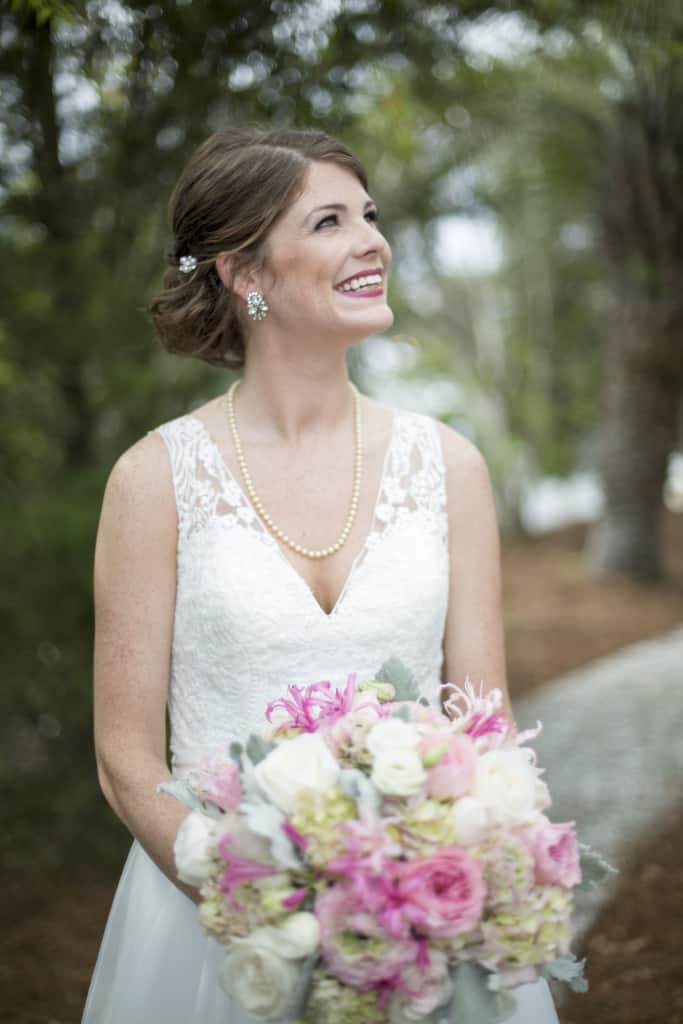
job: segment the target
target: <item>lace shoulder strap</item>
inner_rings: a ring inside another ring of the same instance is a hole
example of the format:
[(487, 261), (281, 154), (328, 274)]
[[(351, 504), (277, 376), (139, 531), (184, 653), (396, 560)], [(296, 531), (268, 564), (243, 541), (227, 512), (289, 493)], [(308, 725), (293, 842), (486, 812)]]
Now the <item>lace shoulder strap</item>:
[(178, 519), (179, 544), (218, 516), (232, 516), (245, 524), (249, 523), (261, 532), (264, 528), (236, 482), (227, 471), (221, 455), (207, 429), (197, 417), (187, 414), (159, 426), (156, 430), (164, 440), (169, 454)]
[(384, 474), (376, 512), (376, 532), (380, 534), (408, 516), (419, 514), (423, 519), (425, 528), (433, 530), (447, 548), (448, 536), (446, 482), (445, 466), (437, 422), (432, 417), (411, 411), (399, 410), (394, 436)]

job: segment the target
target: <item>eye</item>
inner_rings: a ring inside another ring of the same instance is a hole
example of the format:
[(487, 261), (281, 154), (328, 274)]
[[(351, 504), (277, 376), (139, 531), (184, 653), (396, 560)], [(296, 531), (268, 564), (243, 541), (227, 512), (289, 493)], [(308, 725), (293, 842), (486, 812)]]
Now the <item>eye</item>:
[(338, 224), (338, 218), (337, 214), (331, 214), (324, 217), (316, 226), (315, 230), (317, 230), (331, 222), (334, 224)]
[(365, 215), (372, 223), (377, 223), (379, 219), (379, 212), (377, 208), (374, 208), (367, 211)]

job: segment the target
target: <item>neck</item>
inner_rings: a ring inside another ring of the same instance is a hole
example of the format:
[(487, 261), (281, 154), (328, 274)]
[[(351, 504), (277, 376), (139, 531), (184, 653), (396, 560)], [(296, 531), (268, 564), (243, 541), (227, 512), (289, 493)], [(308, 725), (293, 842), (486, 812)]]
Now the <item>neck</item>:
[(347, 425), (353, 414), (353, 399), (343, 352), (328, 353), (328, 359), (305, 365), (269, 351), (265, 359), (252, 349), (248, 354), (236, 400), (239, 406), (241, 430), (253, 440), (297, 442), (327, 434)]

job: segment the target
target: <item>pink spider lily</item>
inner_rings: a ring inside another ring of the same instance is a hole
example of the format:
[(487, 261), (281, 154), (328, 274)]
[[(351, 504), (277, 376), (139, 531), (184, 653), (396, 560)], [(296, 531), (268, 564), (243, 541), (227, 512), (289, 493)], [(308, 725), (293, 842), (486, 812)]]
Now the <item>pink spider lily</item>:
[(501, 733), (505, 732), (509, 724), (507, 720), (502, 714), (495, 712), (489, 715), (479, 712), (475, 712), (465, 730), (465, 733), (474, 739), (487, 734), (494, 733)]
[(351, 711), (367, 707), (377, 710), (379, 716), (383, 715), (383, 709), (373, 700), (354, 707), (354, 702), (356, 695), (356, 673), (350, 673), (344, 688), (332, 688), (331, 681), (322, 681), (311, 684), (305, 688), (294, 685), (288, 687), (288, 696), (269, 703), (266, 712), (267, 721), (272, 722), (272, 714), (278, 710), (285, 712), (289, 717), (277, 726), (276, 733), (296, 729), (306, 732), (316, 732), (321, 725), (330, 726)]
[(232, 855), (229, 846), (233, 836), (225, 835), (219, 840), (218, 851), (222, 859), (226, 862), (226, 866), (219, 882), (219, 889), (227, 896), (231, 896), (236, 888), (243, 883), (270, 876), (276, 873), (275, 866), (262, 864)]
[(305, 899), (308, 893), (307, 888), (302, 888), (295, 891), (287, 897), (282, 900), (283, 907), (290, 910), (296, 909)]

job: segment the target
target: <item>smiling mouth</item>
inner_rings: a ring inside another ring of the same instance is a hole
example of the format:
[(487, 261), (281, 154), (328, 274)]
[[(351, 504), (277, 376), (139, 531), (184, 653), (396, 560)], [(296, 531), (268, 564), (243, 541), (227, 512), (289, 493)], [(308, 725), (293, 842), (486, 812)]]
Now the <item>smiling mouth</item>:
[(369, 297), (382, 295), (384, 291), (382, 274), (378, 271), (373, 271), (363, 274), (359, 274), (345, 280), (338, 285), (334, 286), (334, 290), (342, 294), (354, 297)]

